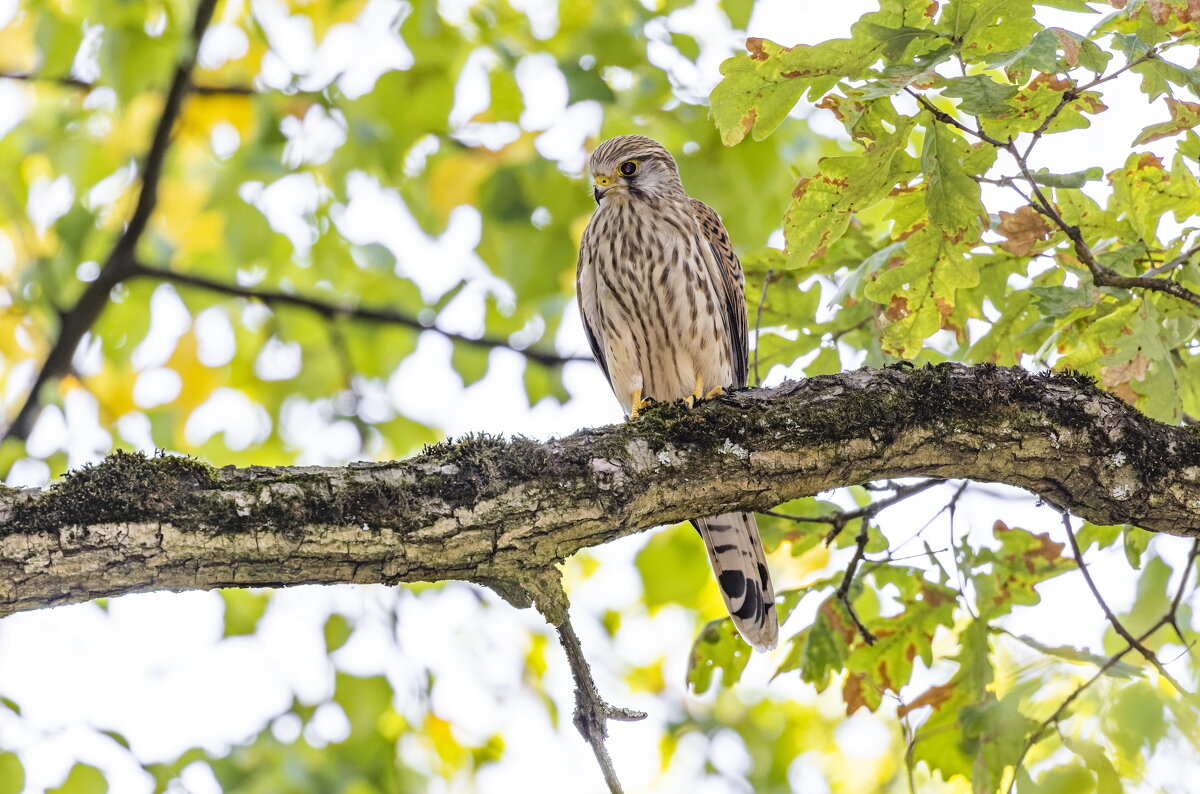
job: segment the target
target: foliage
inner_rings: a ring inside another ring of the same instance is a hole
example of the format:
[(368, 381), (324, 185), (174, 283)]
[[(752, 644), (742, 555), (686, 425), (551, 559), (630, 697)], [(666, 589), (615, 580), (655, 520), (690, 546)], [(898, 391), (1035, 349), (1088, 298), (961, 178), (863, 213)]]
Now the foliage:
[[(13, 478), (55, 474), (109, 447), (162, 447), (228, 465), (398, 457), (442, 436), (420, 366), (450, 368), (464, 386), (481, 382), (500, 356), (522, 354), (527, 403), (573, 399), (562, 378), (576, 352), (555, 345), (570, 317), (576, 244), (593, 205), (579, 178), (583, 142), (635, 130), (657, 138), (676, 154), (688, 191), (719, 209), (743, 260), (753, 337), (752, 378), (821, 374), (865, 363), (965, 361), (1074, 369), (1166, 423), (1200, 415), (1200, 180), (1200, 74), (1179, 55), (1200, 41), (1200, 16), (1183, 0), (1134, 0), (1098, 10), (1078, 0), (883, 0), (841, 39), (791, 46), (756, 37), (721, 65), (716, 87), (697, 76), (722, 47), (689, 35), (685, 0), (566, 0), (536, 12), (529, 3), (329, 0), (272, 5), (221, 2), (193, 66), (195, 3), (179, 0), (25, 2), (0, 27), (0, 81), (14, 126), (0, 128), (0, 377), (9, 420), (31, 405), (37, 424), (5, 434), (0, 465)], [(629, 626), (682, 607), (695, 627), (685, 680), (694, 694), (677, 693), (686, 673), (659, 656), (622, 670), (622, 687), (652, 696), (668, 716), (657, 751), (665, 774), (684, 766), (694, 745), (704, 760), (696, 776), (744, 775), (755, 791), (788, 791), (798, 775), (815, 775), (833, 790), (1123, 791), (1174, 747), (1196, 748), (1198, 665), (1170, 674), (1156, 663), (1195, 642), (1189, 603), (1196, 559), (1134, 527), (1024, 527), (1005, 516), (956, 537), (954, 512), (964, 489), (924, 482), (794, 501), (759, 519), (779, 586), (783, 644), (769, 660), (781, 695), (739, 690), (759, 662), (733, 632), (689, 527), (654, 534), (636, 556), (642, 596), (603, 615), (598, 623), (617, 647)], [(158, 791), (178, 790), (187, 769), (206, 768), (226, 792), (416, 790), (438, 780), (468, 788), (507, 753), (503, 734), (476, 734), (437, 712), (432, 673), (419, 708), (404, 710), (394, 681), (331, 664), (331, 695), (319, 704), (297, 698), (258, 733), (142, 766)], [(1080, 574), (1079, 557), (1117, 549), (1137, 592), (1095, 649), (1047, 642), (1022, 627), (1049, 587)], [(1046, 152), (1058, 139), (1086, 152), (1100, 117), (1127, 111), (1145, 122), (1120, 160), (1061, 170)], [(224, 591), (222, 644), (253, 641), (272, 607), (269, 593)], [(530, 633), (523, 682), (556, 726), (565, 707), (548, 686), (552, 640)], [(883, 511), (924, 489), (946, 499), (936, 530), (880, 519)], [(867, 719), (885, 727), (880, 753), (867, 763), (837, 736)], [(332, 613), (322, 627), (325, 655), (342, 653), (361, 629), (354, 616)], [(56, 791), (106, 791), (105, 775), (81, 759)], [(0, 792), (21, 791), (24, 760), (0, 743)], [(753, 0), (723, 0), (712, 14), (738, 31), (750, 25)], [(1150, 104), (1144, 115), (1115, 105), (1106, 88), (1135, 86)], [(801, 118), (819, 111), (845, 128), (837, 140), (817, 138)], [(166, 98), (180, 66), (195, 85), (173, 119)], [(597, 564), (586, 555), (566, 565), (570, 585), (586, 590)], [(344, 716), (346, 735), (320, 740), (320, 711)], [(382, 55), (364, 68), (346, 39), (372, 41)], [(733, 774), (720, 760), (732, 739), (750, 760)], [(31, 392), (34, 376), (62, 348), (63, 366)], [(157, 172), (152, 154), (159, 129), (173, 131)], [(5, 700), (0, 718), (20, 723), (17, 705)]]

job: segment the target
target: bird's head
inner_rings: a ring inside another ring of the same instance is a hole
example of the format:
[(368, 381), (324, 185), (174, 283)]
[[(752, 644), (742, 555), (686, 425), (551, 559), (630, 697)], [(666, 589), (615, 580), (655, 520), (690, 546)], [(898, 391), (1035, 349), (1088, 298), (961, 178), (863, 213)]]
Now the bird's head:
[(593, 180), (593, 195), (598, 203), (607, 197), (625, 200), (654, 200), (684, 193), (675, 161), (671, 155), (662, 145), (650, 138), (638, 135), (623, 135), (606, 140), (593, 151), (587, 166)]

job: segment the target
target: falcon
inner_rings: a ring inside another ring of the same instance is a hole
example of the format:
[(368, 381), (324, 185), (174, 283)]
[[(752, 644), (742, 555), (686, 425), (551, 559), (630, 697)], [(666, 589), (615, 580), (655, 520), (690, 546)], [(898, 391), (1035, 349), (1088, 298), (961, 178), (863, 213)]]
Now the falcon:
[[(585, 331), (593, 353), (628, 417), (633, 418), (652, 401), (685, 400), (688, 405), (746, 385), (748, 364), (747, 321), (742, 272), (721, 219), (713, 209), (685, 193), (674, 158), (661, 144), (645, 136), (625, 135), (606, 140), (595, 149), (588, 162), (597, 207), (582, 237), (577, 268), (577, 293)], [(775, 647), (779, 625), (772, 586), (755, 520), (750, 513), (736, 512), (692, 520), (703, 540), (727, 608), (740, 635), (759, 651)]]

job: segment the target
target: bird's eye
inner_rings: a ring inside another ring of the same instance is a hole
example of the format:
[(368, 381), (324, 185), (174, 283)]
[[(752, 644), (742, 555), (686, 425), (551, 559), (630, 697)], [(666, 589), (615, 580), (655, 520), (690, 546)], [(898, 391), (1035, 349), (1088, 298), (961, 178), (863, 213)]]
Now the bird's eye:
[(626, 161), (620, 164), (619, 169), (620, 174), (627, 177), (634, 175), (638, 170), (638, 162), (632, 161)]

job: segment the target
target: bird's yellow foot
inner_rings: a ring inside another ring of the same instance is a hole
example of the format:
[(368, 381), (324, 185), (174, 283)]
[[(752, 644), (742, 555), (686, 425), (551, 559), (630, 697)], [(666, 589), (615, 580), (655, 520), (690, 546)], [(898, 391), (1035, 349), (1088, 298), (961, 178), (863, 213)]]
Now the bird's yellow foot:
[(684, 403), (689, 409), (693, 407), (696, 402), (703, 399), (703, 380), (700, 375), (696, 375), (695, 380), (694, 389), (691, 394), (684, 398)]
[(653, 404), (653, 399), (642, 399), (642, 390), (639, 388), (634, 390), (632, 394), (630, 418), (635, 420), (642, 409), (646, 408)]
[(719, 386), (712, 389), (704, 396), (703, 400), (710, 400), (723, 395), (726, 394), (725, 388)]

